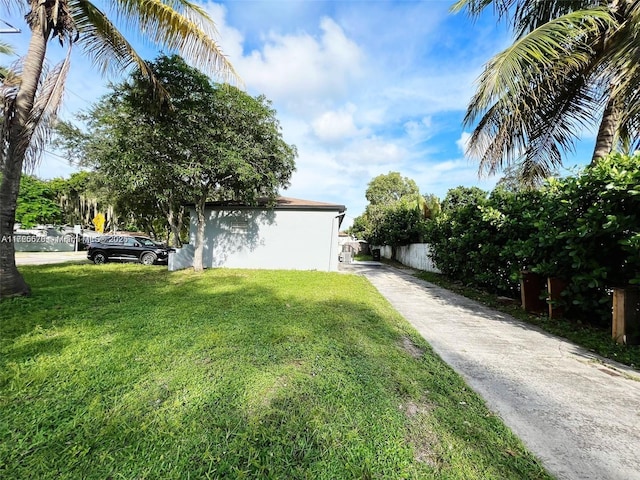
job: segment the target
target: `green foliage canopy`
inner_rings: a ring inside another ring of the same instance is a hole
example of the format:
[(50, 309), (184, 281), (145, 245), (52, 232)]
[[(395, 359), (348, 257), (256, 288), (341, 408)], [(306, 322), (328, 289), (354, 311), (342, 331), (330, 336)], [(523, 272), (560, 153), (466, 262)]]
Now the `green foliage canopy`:
[(184, 204), (210, 200), (232, 199), (253, 202), (259, 196), (275, 196), (278, 188), (287, 185), (295, 166), (296, 148), (284, 142), (275, 110), (264, 96), (253, 97), (232, 86), (212, 84), (207, 76), (175, 56), (159, 56), (150, 66), (155, 76), (171, 97), (163, 102), (154, 101), (155, 91), (141, 71), (135, 72), (129, 80), (113, 87), (113, 92), (105, 96), (82, 118), (89, 125), (86, 134), (68, 125), (58, 131), (69, 154), (82, 156), (84, 161), (101, 173), (110, 190), (114, 193), (113, 202), (121, 213), (138, 218), (163, 216), (174, 229), (181, 217), (180, 210)]
[(16, 211), (16, 222), (21, 224), (23, 228), (29, 228), (39, 224), (54, 224), (59, 223), (62, 219), (62, 212), (60, 207), (56, 201), (56, 192), (52, 189), (50, 184), (33, 176), (27, 175), (23, 175), (20, 180), (20, 189)]
[(368, 185), (365, 195), (371, 205), (389, 205), (406, 197), (419, 195), (419, 189), (415, 181), (407, 177), (402, 177), (399, 172), (390, 172), (386, 174), (379, 175), (371, 180)]
[(422, 196), (415, 181), (406, 177), (402, 177), (399, 172), (390, 172), (385, 175), (380, 175), (371, 180), (365, 194), (369, 203), (364, 213), (355, 219), (350, 233), (374, 245), (389, 245), (393, 247), (421, 242), (424, 236), (426, 221), (439, 213), (440, 207), (437, 197), (432, 195)]
[(560, 179), (551, 179), (540, 189), (514, 192), (498, 188), (489, 195), (470, 189), (454, 188), (444, 201), (443, 215), (429, 225), (428, 237), (433, 249), (433, 259), (442, 271), (453, 278), (494, 292), (517, 296), (519, 272), (527, 268), (546, 277), (560, 277), (569, 282), (563, 300), (568, 314), (596, 323), (608, 323), (610, 319), (610, 287), (640, 283), (640, 153), (631, 156), (612, 154), (579, 174)]

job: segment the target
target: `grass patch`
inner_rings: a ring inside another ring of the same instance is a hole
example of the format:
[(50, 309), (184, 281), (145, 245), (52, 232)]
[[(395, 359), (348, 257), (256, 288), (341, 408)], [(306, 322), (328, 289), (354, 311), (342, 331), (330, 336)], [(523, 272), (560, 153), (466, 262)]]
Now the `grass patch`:
[(372, 261), (373, 259), (372, 255), (368, 254), (365, 254), (359, 253), (355, 255), (354, 256), (354, 260), (359, 261)]
[(551, 319), (546, 315), (538, 315), (526, 312), (521, 308), (519, 300), (513, 303), (500, 301), (499, 297), (481, 290), (451, 280), (444, 275), (428, 272), (420, 272), (415, 276), (477, 301), (496, 310), (506, 313), (518, 319), (537, 326), (548, 332), (565, 338), (603, 357), (611, 359), (640, 370), (640, 346), (634, 346), (620, 345), (612, 340), (610, 330), (599, 329), (589, 325), (574, 321), (560, 318)]
[(32, 297), (0, 302), (0, 477), (15, 479), (178, 479), (199, 478), (310, 479), (398, 479), (402, 478), (493, 479), (549, 478), (539, 463), (452, 370), (437, 357), (415, 330), (405, 322), (363, 277), (339, 274), (212, 269), (200, 275), (187, 271), (170, 273), (162, 268), (109, 264), (100, 267), (91, 265), (32, 266), (21, 268), (34, 293)]

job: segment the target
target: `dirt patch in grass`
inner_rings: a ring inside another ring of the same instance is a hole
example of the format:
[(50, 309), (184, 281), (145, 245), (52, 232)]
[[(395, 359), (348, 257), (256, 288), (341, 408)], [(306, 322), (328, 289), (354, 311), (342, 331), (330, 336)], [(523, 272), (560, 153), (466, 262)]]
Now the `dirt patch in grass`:
[(423, 349), (414, 344), (412, 340), (408, 337), (404, 336), (401, 341), (401, 347), (414, 358), (417, 359), (421, 358), (425, 353)]
[(431, 413), (434, 407), (430, 404), (426, 402), (417, 403), (410, 401), (400, 407), (407, 417), (408, 421), (407, 425), (406, 442), (411, 445), (414, 451), (414, 457), (416, 461), (423, 463), (433, 468), (438, 468), (442, 463), (440, 457), (436, 452), (439, 441), (437, 436), (431, 427), (429, 421), (431, 417)]

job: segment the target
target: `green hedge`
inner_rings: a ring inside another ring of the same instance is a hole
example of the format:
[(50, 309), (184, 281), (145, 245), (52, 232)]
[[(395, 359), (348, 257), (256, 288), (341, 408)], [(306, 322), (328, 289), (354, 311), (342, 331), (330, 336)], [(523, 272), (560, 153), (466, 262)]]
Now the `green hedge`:
[(455, 279), (480, 286), (495, 293), (518, 296), (519, 271), (526, 268), (545, 276), (560, 277), (569, 282), (563, 298), (568, 314), (591, 323), (609, 324), (611, 318), (610, 287), (640, 283), (640, 155), (629, 156), (614, 154), (576, 175), (560, 179), (551, 179), (539, 190), (515, 192), (497, 189), (490, 194), (474, 189), (457, 188), (450, 191), (443, 203), (443, 215), (430, 224), (428, 238), (433, 247), (433, 259), (442, 272)]

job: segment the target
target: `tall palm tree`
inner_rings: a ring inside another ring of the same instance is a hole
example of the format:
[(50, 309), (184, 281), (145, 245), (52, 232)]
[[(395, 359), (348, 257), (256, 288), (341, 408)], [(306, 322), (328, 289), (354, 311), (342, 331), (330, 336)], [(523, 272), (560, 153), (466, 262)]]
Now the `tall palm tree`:
[[(0, 166), (2, 173), (0, 188), (0, 299), (12, 296), (29, 294), (30, 289), (16, 268), (14, 247), (12, 237), (20, 179), (23, 168), (38, 161), (47, 132), (61, 102), (63, 86), (69, 66), (69, 53), (64, 61), (49, 71), (45, 68), (45, 56), (50, 40), (56, 39), (70, 51), (73, 46), (80, 47), (103, 73), (109, 70), (119, 71), (135, 64), (153, 82), (153, 76), (150, 69), (104, 12), (93, 2), (85, 0), (0, 0), (6, 8), (26, 9), (26, 20), (31, 32), (29, 49), (21, 64), (18, 83), (4, 84), (0, 90), (1, 111), (0, 140)], [(215, 26), (204, 10), (188, 0), (112, 0), (106, 3), (113, 18), (117, 18), (129, 27), (137, 28), (153, 43), (179, 53), (188, 61), (196, 63), (203, 70), (236, 78), (235, 72), (215, 41)], [(164, 95), (159, 88), (158, 95)]]
[(466, 152), (480, 161), (480, 171), (491, 174), (506, 166), (518, 163), (524, 178), (534, 182), (546, 177), (562, 163), (562, 153), (573, 149), (582, 132), (593, 129), (598, 131), (591, 161), (592, 165), (616, 148), (632, 148), (639, 144), (640, 96), (637, 86), (640, 82), (640, 0), (460, 0), (452, 7), (454, 11), (466, 10), (474, 17), (491, 5), (500, 17), (511, 21), (516, 37), (513, 45), (490, 59), (478, 80), (477, 90), (468, 107), (464, 122), (466, 126), (475, 126)]

